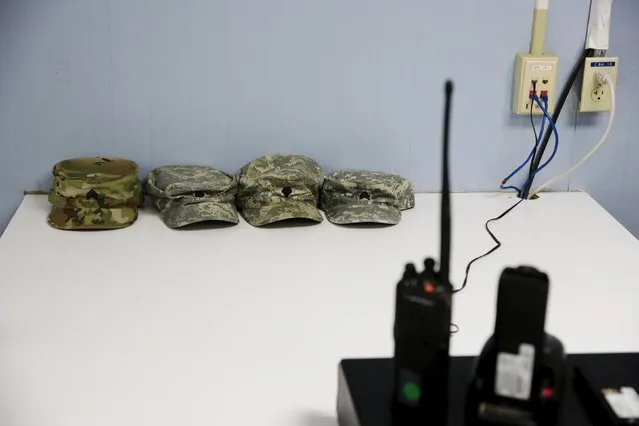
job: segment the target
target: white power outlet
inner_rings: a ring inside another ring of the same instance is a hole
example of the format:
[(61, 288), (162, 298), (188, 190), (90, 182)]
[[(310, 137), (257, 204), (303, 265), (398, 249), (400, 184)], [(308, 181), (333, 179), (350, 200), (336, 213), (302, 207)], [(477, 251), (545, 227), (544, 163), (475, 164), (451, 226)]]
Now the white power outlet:
[(605, 84), (601, 84), (596, 75), (598, 73), (609, 74), (613, 84), (616, 84), (618, 63), (619, 59), (616, 57), (598, 57), (594, 58), (586, 58), (584, 66), (582, 89), (581, 93), (580, 112), (587, 112), (606, 111), (610, 110), (610, 88)]
[(516, 56), (514, 79), (513, 112), (519, 115), (529, 115), (531, 106), (534, 114), (541, 116), (542, 112), (535, 103), (531, 103), (530, 92), (533, 88), (533, 81), (536, 81), (536, 90), (537, 96), (541, 97), (542, 92), (548, 96), (548, 112), (551, 113), (554, 109), (555, 88), (556, 84), (558, 63), (558, 58), (552, 54), (545, 54), (541, 56), (535, 56), (525, 53), (521, 53)]

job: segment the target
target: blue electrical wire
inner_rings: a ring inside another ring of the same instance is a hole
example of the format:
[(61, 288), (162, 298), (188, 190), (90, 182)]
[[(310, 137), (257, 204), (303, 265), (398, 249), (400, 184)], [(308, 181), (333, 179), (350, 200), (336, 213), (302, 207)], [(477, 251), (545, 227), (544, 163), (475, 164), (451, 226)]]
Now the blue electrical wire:
[[(539, 145), (541, 141), (542, 137), (538, 137), (534, 146), (529, 155), (524, 162), (520, 165), (512, 172), (508, 176), (502, 180), (501, 189), (515, 189), (521, 192), (517, 187), (513, 186), (502, 186), (507, 182), (524, 167), (530, 162)], [(544, 115), (542, 119), (539, 135), (540, 133), (542, 136), (545, 128), (546, 115)]]
[[(539, 107), (545, 116), (542, 120), (542, 126), (544, 125), (543, 120), (547, 119), (555, 137), (555, 142), (553, 150), (550, 157), (536, 170), (531, 175), (527, 180), (521, 189), (513, 185), (505, 186), (503, 185), (528, 162), (531, 156), (520, 166), (516, 170), (503, 180), (500, 186), (501, 189), (513, 189), (517, 191), (520, 198), (527, 187), (536, 174), (548, 166), (555, 156), (557, 152), (559, 144), (559, 137), (558, 132), (552, 119), (547, 110), (547, 98), (543, 97), (543, 103), (537, 95), (533, 95), (533, 100)], [(539, 144), (543, 134), (543, 130), (535, 143), (535, 147)]]
[[(542, 118), (541, 126), (539, 134), (534, 146), (525, 161), (512, 172), (508, 176), (502, 180), (500, 187), (502, 189), (513, 189), (517, 191), (519, 198), (522, 194), (522, 189), (512, 185), (504, 186), (508, 181), (524, 167), (530, 162), (534, 155), (542, 139), (545, 127), (545, 122), (547, 118), (547, 114), (544, 114)], [(546, 105), (546, 111), (547, 109), (547, 100), (544, 96), (544, 101)], [(531, 108), (533, 106), (531, 103)]]
[[(552, 119), (547, 110), (547, 103), (545, 108), (541, 101), (536, 95), (533, 95), (533, 100), (537, 103), (544, 114), (547, 118), (550, 126), (552, 128), (555, 139), (555, 143), (551, 155), (538, 169), (533, 172), (527, 180), (523, 188), (525, 189), (531, 182), (535, 175), (548, 166), (555, 156), (557, 152), (559, 144), (559, 136), (555, 124)], [(522, 194), (520, 191), (520, 196)]]
[(521, 194), (521, 189), (515, 186), (509, 185), (510, 186), (505, 186), (502, 184), (501, 186), (500, 184), (500, 188), (504, 190), (511, 189), (516, 190), (519, 197)]

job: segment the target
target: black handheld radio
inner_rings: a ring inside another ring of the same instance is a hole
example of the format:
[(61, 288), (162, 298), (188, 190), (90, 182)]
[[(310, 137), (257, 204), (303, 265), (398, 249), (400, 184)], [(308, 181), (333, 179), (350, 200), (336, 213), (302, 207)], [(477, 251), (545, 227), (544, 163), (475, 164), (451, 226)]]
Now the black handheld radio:
[(447, 417), (448, 405), (448, 377), (452, 287), (449, 281), (450, 243), (451, 238), (450, 193), (448, 171), (448, 154), (451, 99), (454, 85), (449, 80), (445, 85), (445, 106), (443, 132), (440, 260), (439, 271), (435, 267), (435, 261), (431, 258), (424, 260), (424, 271), (418, 272), (413, 264), (406, 265), (403, 277), (397, 285), (394, 333), (395, 342), (392, 417), (394, 426), (407, 426), (420, 425), (445, 426)]

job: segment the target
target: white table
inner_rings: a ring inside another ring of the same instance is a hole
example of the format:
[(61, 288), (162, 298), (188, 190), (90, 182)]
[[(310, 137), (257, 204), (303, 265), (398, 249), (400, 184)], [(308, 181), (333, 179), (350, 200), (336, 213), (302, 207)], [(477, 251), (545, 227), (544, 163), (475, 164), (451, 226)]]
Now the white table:
[[(400, 225), (378, 229), (344, 228), (326, 222), (315, 226), (274, 229), (256, 229), (243, 222), (236, 227), (176, 231), (167, 229), (153, 209), (148, 207), (131, 228), (104, 232), (67, 232), (50, 229), (45, 220), (49, 207), (45, 197), (27, 195), (0, 241), (0, 424), (10, 426), (227, 426), (231, 425), (324, 426), (335, 425), (336, 372), (340, 358), (389, 356), (393, 350), (391, 333), (394, 305), (394, 287), (407, 261), (421, 262), (426, 255), (438, 255), (439, 195), (418, 195), (416, 209), (406, 212)], [(504, 247), (474, 267), (468, 287), (454, 298), (454, 320), (461, 329), (452, 340), (452, 354), (477, 354), (493, 327), (497, 280), (503, 267), (528, 263), (550, 273), (551, 295), (546, 329), (561, 338), (570, 352), (639, 351), (639, 290), (636, 267), (639, 262), (639, 242), (585, 193), (544, 194), (540, 200), (525, 202), (493, 227)], [(452, 279), (460, 285), (466, 261), (493, 246), (482, 224), (516, 201), (506, 194), (454, 194), (454, 229)]]

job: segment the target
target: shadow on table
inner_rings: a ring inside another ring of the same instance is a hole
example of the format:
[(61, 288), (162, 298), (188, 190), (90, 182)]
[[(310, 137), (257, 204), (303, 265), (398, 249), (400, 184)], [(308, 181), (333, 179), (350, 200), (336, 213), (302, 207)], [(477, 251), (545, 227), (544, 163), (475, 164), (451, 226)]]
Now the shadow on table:
[(288, 228), (307, 227), (320, 224), (318, 222), (308, 219), (304, 219), (301, 218), (297, 219), (288, 219), (265, 225), (258, 227), (261, 229), (277, 229)]
[(215, 229), (219, 229), (230, 228), (238, 225), (232, 223), (220, 221), (203, 221), (178, 228), (177, 230), (182, 231), (198, 231)]
[(334, 225), (337, 226), (343, 229), (350, 229), (354, 230), (361, 229), (380, 229), (389, 228), (393, 226), (395, 226), (390, 224), (372, 223), (354, 223), (352, 224), (346, 224), (342, 225), (336, 224)]
[(299, 416), (299, 426), (337, 426), (338, 424), (336, 416), (329, 415), (319, 412), (302, 412)]

